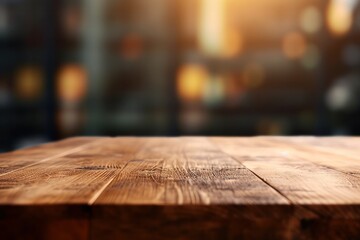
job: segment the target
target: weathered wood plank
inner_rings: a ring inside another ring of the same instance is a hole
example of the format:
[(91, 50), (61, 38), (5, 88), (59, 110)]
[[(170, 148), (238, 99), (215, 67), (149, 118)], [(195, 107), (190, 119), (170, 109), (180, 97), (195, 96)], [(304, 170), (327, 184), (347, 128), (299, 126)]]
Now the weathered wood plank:
[[(280, 157), (297, 158), (312, 162), (318, 165), (331, 168), (360, 178), (360, 155), (357, 149), (360, 149), (360, 141), (355, 141), (359, 139), (354, 137), (349, 138), (339, 137), (322, 137), (318, 138), (314, 137), (253, 137), (251, 138), (226, 138), (227, 141), (235, 140), (239, 145), (234, 144), (227, 146), (228, 149), (233, 152), (238, 148), (240, 152), (243, 158), (249, 157), (266, 158)], [(247, 149), (246, 153), (240, 151), (243, 149)], [(242, 148), (239, 149), (240, 144)]]
[(82, 239), (150, 239), (200, 239), (360, 239), (360, 181), (357, 174), (359, 163), (357, 146), (360, 146), (360, 138), (285, 138), (279, 137), (223, 138), (190, 137), (172, 138), (125, 138), (101, 138), (97, 139), (77, 138), (0, 155), (0, 167), (7, 163), (13, 164), (0, 175), (0, 219), (1, 239), (61, 239), (71, 238)]
[(86, 145), (94, 142), (101, 138), (93, 137), (77, 137), (63, 140), (58, 142), (54, 142), (33, 147), (19, 150), (7, 153), (0, 154), (0, 176), (5, 174), (31, 165), (36, 163), (40, 161), (45, 161), (59, 157), (64, 156), (71, 153), (82, 150)]
[[(236, 138), (211, 138), (222, 150), (232, 156), (280, 192), (295, 204), (305, 206), (325, 217), (352, 218), (360, 218), (360, 183), (359, 179), (353, 176), (304, 160), (293, 154), (288, 154), (287, 149), (281, 153), (274, 143), (272, 138), (248, 138), (244, 139)], [(241, 145), (246, 140), (246, 146)], [(331, 160), (336, 162), (336, 159)]]
[(134, 204), (239, 204), (264, 204), (268, 203), (281, 204), (288, 204), (287, 200), (249, 171), (243, 166), (220, 151), (205, 138), (149, 138), (143, 147), (104, 191), (95, 203)]
[(311, 137), (294, 137), (292, 138), (281, 137), (271, 138), (271, 143), (265, 137), (262, 141), (267, 141), (269, 145), (274, 148), (281, 149), (289, 155), (294, 155), (305, 160), (324, 166), (355, 176), (360, 177), (360, 156), (359, 152), (360, 146), (360, 140), (358, 143), (357, 138), (346, 139), (348, 138), (329, 137), (325, 138), (323, 137), (319, 138)]
[(68, 203), (87, 204), (93, 202), (97, 195), (112, 179), (115, 175), (116, 171), (124, 167), (137, 149), (141, 140), (133, 138), (120, 138), (112, 139), (100, 139), (89, 147), (63, 157), (48, 159), (50, 160), (37, 163), (21, 170), (9, 173), (0, 177), (0, 204), (59, 204)]
[(141, 140), (133, 138), (117, 138), (115, 139), (101, 139), (89, 147), (65, 156), (51, 159), (37, 163), (23, 169), (0, 176), (0, 229), (7, 229), (1, 233), (3, 239), (58, 239), (89, 239), (90, 205), (113, 178), (116, 171), (123, 168), (140, 146)]
[[(311, 219), (314, 215), (302, 209), (298, 209), (291, 205), (286, 199), (243, 166), (220, 151), (210, 142), (205, 138), (151, 138), (121, 172), (102, 193), (95, 202), (92, 210), (91, 237), (98, 238), (112, 239), (116, 238), (131, 239), (167, 238), (182, 239), (237, 239), (241, 238), (254, 239), (290, 239), (296, 236), (300, 236), (301, 220), (307, 217)], [(253, 229), (262, 229), (254, 233)]]

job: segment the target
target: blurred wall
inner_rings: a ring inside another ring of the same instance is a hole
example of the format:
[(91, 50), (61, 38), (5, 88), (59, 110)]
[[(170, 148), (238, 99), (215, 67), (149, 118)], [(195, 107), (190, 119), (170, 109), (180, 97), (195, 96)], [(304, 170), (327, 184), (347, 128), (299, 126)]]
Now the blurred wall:
[(360, 134), (360, 3), (356, 0), (303, 0), (299, 1), (273, 0), (264, 1), (256, 0), (105, 0), (101, 1), (95, 0), (0, 0), (0, 152), (57, 139), (78, 135), (276, 135), (332, 135), (336, 134), (355, 135)]

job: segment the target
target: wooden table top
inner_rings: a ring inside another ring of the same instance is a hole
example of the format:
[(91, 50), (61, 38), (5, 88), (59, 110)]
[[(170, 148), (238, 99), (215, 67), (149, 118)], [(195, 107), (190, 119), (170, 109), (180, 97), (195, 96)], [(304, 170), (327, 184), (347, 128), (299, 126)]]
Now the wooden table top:
[(202, 137), (152, 138), (122, 137), (115, 138), (103, 137), (77, 137), (8, 153), (0, 154), (0, 228), (3, 239), (105, 239), (241, 239), (360, 239), (360, 137)]

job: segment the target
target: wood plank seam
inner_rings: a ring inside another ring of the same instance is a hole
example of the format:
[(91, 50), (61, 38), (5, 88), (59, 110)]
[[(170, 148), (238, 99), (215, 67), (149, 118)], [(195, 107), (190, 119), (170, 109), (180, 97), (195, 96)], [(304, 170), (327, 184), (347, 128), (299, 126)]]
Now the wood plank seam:
[(92, 205), (101, 194), (106, 188), (114, 179), (116, 176), (115, 174), (113, 177), (109, 179), (109, 181), (102, 186), (91, 198), (88, 203), (88, 205)]
[[(144, 146), (146, 144), (142, 143), (141, 143), (136, 152), (132, 154), (132, 157), (131, 157), (127, 160), (125, 164), (120, 170), (116, 171), (113, 177), (100, 189), (99, 189), (97, 193), (95, 193), (93, 197), (89, 200), (88, 205), (90, 206), (94, 204), (94, 203), (101, 195), (106, 189), (114, 180), (114, 179), (124, 171), (124, 169), (126, 169), (130, 162), (135, 158), (136, 158), (136, 154), (138, 153), (141, 148), (140, 146)], [(91, 216), (91, 211), (90, 214)]]
[(89, 200), (88, 205), (93, 205), (93, 204), (103, 192), (114, 180), (117, 176), (117, 175), (121, 174), (122, 171), (128, 166), (129, 162), (133, 160), (133, 157), (126, 162), (126, 163), (123, 168), (116, 172), (112, 178), (101, 188), (95, 193), (93, 197)]
[(307, 206), (303, 205), (296, 204), (292, 202), (289, 198), (278, 189), (274, 186), (268, 182), (263, 178), (257, 174), (253, 171), (248, 168), (234, 157), (230, 155), (223, 151), (217, 146), (219, 149), (219, 151), (221, 151), (235, 161), (239, 163), (247, 169), (258, 178), (267, 185), (271, 188), (276, 192), (286, 199), (289, 203), (291, 205), (295, 206), (299, 208), (302, 208), (314, 214), (319, 217), (323, 215), (319, 213), (319, 212), (309, 208)]
[[(306, 204), (297, 203), (293, 205), (306, 209), (319, 217), (325, 218), (328, 216), (326, 216), (322, 213), (321, 212), (314, 209)], [(237, 161), (241, 162), (241, 158), (240, 157), (231, 155), (231, 153), (227, 153), (227, 152), (225, 149), (223, 152), (231, 157), (232, 157)], [(338, 174), (348, 176), (339, 171), (334, 171), (334, 169), (328, 168), (327, 167), (325, 168), (329, 170), (338, 173)], [(210, 141), (212, 141), (222, 150), (223, 148), (218, 145), (222, 145), (220, 143), (214, 140), (210, 139)], [(311, 161), (306, 161), (306, 163), (316, 166), (320, 166)], [(268, 183), (267, 184), (273, 188), (277, 188)], [(264, 182), (267, 182), (265, 179), (264, 178)], [(246, 166), (245, 164), (242, 165)], [(256, 175), (258, 174), (253, 173)], [(281, 190), (278, 191), (281, 192)], [(251, 171), (249, 168), (248, 169)], [(260, 175), (259, 177), (261, 178)], [(352, 176), (351, 174), (350, 176)]]
[(323, 216), (320, 213), (312, 209), (310, 209), (306, 206), (293, 203), (289, 198), (278, 189), (274, 186), (268, 182), (263, 178), (250, 169), (246, 167), (243, 163), (236, 158), (222, 150), (217, 144), (210, 139), (207, 138), (217, 149), (223, 153), (228, 156), (235, 161), (243, 166), (255, 176), (271, 188), (280, 195), (287, 200), (290, 205), (297, 206), (297, 207), (305, 209), (310, 212), (314, 214), (319, 217), (319, 216)]
[(236, 158), (225, 152), (214, 142), (211, 139), (207, 138), (206, 138), (217, 150), (221, 152), (225, 155), (229, 157), (231, 159), (238, 163), (245, 168), (255, 176), (263, 182), (280, 195), (287, 200), (289, 204), (294, 205), (294, 204), (287, 196), (282, 193), (276, 188), (269, 183), (264, 179), (262, 178), (254, 172), (245, 166), (242, 162), (237, 160)]
[(53, 156), (49, 157), (47, 157), (41, 160), (30, 164), (13, 170), (0, 174), (0, 176), (2, 176), (27, 168), (35, 165), (41, 163), (57, 158), (63, 157), (71, 154), (74, 153), (78, 152), (82, 150), (90, 145), (92, 145), (99, 141), (101, 139), (99, 139), (74, 148), (63, 152), (64, 153), (57, 154)]

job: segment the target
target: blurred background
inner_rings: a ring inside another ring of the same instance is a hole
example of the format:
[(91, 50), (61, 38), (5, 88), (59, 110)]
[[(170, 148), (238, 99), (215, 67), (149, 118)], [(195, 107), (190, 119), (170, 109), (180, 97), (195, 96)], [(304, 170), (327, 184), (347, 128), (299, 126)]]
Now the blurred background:
[(146, 136), (155, 135), (175, 136), (184, 135), (358, 135), (360, 131), (360, 1), (356, 0), (250, 0), (37, 0), (0, 0), (0, 151), (6, 151), (62, 138), (80, 135), (107, 135), (111, 136), (132, 135)]

